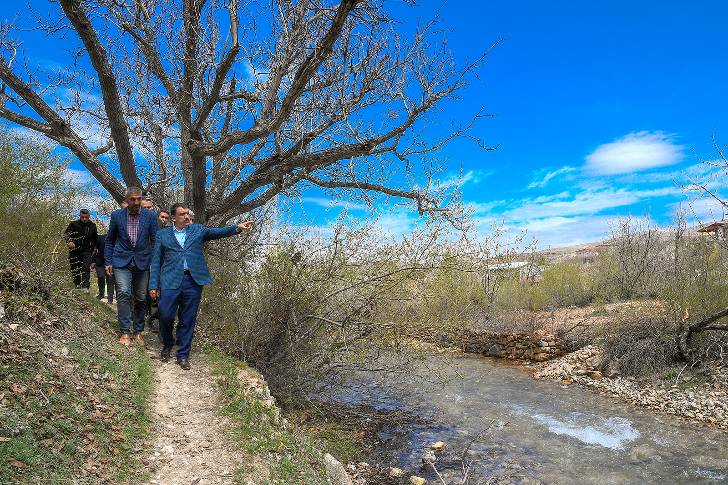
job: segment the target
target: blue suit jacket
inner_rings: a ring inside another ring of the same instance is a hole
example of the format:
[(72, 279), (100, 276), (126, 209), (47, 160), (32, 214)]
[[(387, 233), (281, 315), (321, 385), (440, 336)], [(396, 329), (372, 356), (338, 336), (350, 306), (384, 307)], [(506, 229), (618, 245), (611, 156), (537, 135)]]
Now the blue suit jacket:
[(104, 252), (105, 264), (115, 267), (125, 267), (133, 263), (140, 269), (148, 269), (151, 261), (151, 255), (155, 240), (158, 226), (156, 214), (148, 209), (140, 208), (140, 219), (136, 245), (132, 245), (128, 236), (127, 225), (127, 207), (112, 212), (109, 229), (106, 239)]
[(180, 287), (183, 275), (183, 260), (186, 260), (191, 276), (198, 285), (206, 285), (211, 283), (212, 279), (205, 259), (203, 242), (230, 236), (237, 234), (237, 226), (227, 226), (219, 228), (207, 228), (200, 224), (190, 224), (188, 227), (184, 247), (180, 245), (174, 234), (172, 226), (161, 229), (157, 232), (157, 237), (153, 253), (149, 285), (149, 289), (176, 289)]

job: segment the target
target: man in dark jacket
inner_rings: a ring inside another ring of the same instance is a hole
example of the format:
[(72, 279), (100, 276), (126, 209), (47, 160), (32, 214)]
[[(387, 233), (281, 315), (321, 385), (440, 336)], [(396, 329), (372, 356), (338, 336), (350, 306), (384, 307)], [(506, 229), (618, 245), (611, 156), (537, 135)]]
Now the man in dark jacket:
[(70, 223), (64, 233), (64, 237), (69, 251), (69, 259), (70, 271), (76, 288), (84, 288), (88, 293), (90, 286), (90, 269), (92, 261), (92, 256), (97, 240), (97, 230), (96, 226), (90, 219), (90, 212), (86, 209), (81, 209), (79, 215), (79, 219)]
[(105, 243), (105, 266), (107, 274), (115, 276), (118, 320), (121, 335), (119, 341), (123, 346), (131, 344), (132, 320), (135, 343), (144, 344), (142, 334), (145, 326), (146, 298), (152, 250), (155, 240), (158, 225), (155, 213), (141, 207), (142, 191), (137, 187), (128, 187), (125, 198), (126, 207), (112, 212), (108, 233)]
[(107, 235), (103, 234), (98, 236), (96, 245), (96, 249), (94, 253), (94, 260), (92, 264), (95, 268), (98, 286), (98, 292), (97, 299), (102, 300), (106, 293), (108, 304), (113, 303), (114, 295), (114, 287), (115, 283), (113, 274), (110, 275), (105, 272), (105, 242)]

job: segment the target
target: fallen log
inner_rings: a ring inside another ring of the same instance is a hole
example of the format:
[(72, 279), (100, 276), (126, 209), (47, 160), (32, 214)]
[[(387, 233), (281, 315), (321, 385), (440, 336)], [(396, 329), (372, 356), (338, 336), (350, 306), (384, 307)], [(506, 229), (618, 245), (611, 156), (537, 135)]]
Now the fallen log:
[(728, 307), (700, 321), (692, 323), (688, 323), (689, 315), (686, 310), (686, 315), (679, 327), (678, 336), (678, 345), (679, 351), (682, 357), (686, 362), (691, 360), (693, 349), (691, 349), (689, 342), (692, 336), (695, 334), (713, 330), (722, 331), (728, 331), (728, 324), (714, 323), (722, 318), (728, 316)]

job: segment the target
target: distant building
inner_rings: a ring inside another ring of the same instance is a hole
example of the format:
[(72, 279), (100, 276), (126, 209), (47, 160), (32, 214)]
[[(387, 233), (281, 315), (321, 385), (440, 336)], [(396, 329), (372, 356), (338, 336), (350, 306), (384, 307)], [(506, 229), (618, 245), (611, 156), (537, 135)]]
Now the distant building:
[(722, 221), (717, 221), (709, 224), (703, 225), (698, 228), (698, 233), (708, 234), (712, 234), (717, 240), (722, 241), (728, 241), (728, 221)]
[(520, 281), (525, 282), (531, 282), (540, 281), (543, 277), (543, 268), (530, 261), (514, 261), (512, 262), (486, 264), (486, 269), (490, 271), (518, 274)]

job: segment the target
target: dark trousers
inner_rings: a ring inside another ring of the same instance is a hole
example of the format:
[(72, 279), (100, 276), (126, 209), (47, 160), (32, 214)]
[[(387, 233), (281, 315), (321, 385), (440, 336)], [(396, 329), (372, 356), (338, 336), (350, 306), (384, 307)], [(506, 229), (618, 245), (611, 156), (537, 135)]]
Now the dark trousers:
[(175, 342), (172, 331), (175, 318), (179, 311), (180, 319), (176, 332), (176, 336), (179, 341), (179, 347), (176, 354), (177, 358), (188, 358), (190, 352), (196, 324), (196, 319), (202, 293), (202, 286), (198, 285), (190, 275), (186, 272), (178, 289), (162, 289), (159, 304), (160, 326), (160, 336), (165, 347), (172, 347)]
[(98, 299), (104, 298), (105, 294), (107, 295), (110, 304), (113, 300), (114, 296), (115, 282), (113, 274), (111, 275), (106, 274), (104, 265), (97, 265), (95, 269), (97, 278), (98, 290)]
[(69, 263), (71, 275), (76, 288), (90, 288), (90, 267), (92, 260), (92, 256), (90, 252), (76, 251), (69, 251)]

